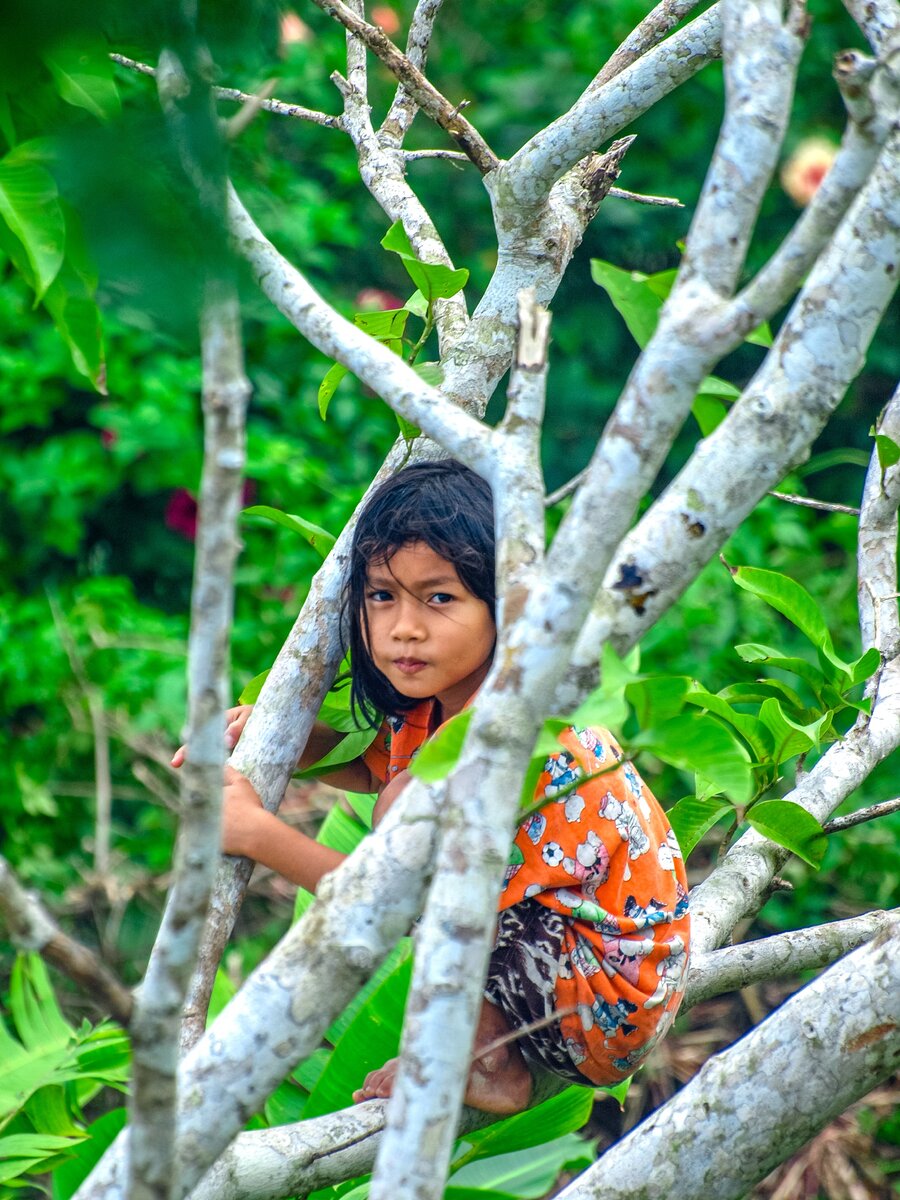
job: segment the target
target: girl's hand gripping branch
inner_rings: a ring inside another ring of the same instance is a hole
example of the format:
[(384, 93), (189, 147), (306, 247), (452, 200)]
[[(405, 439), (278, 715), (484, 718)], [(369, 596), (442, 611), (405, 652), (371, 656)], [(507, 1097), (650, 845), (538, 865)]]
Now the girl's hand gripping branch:
[[(253, 705), (239, 705), (226, 710), (225, 746), (229, 753), (233, 750), (241, 735), (253, 709)], [(171, 766), (175, 768), (181, 767), (185, 760), (187, 747), (183, 745), (176, 750), (171, 761)]]

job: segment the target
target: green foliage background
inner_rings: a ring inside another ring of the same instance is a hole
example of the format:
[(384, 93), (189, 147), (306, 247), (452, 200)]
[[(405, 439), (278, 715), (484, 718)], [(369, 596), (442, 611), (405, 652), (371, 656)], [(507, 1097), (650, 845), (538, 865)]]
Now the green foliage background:
[[(165, 766), (183, 719), (186, 622), (192, 562), (191, 497), (197, 491), (201, 442), (195, 301), (205, 248), (196, 235), (196, 214), (167, 146), (151, 79), (117, 68), (113, 77), (122, 113), (99, 117), (66, 101), (41, 56), (89, 33), (99, 45), (154, 63), (174, 7), (159, 1), (126, 18), (120, 5), (96, 6), (89, 19), (61, 0), (35, 8), (19, 0), (8, 11), (0, 65), (0, 125), (9, 155), (24, 145), (51, 169), (67, 212), (67, 256), (82, 238), (97, 269), (96, 300), (102, 313), (105, 395), (92, 387), (13, 262), (14, 246), (0, 237), (0, 590), (0, 725), (7, 750), (0, 761), (2, 848), (27, 883), (52, 896), (82, 937), (102, 946), (127, 979), (139, 976), (161, 903), (160, 878), (169, 865), (176, 789)], [(613, 198), (604, 203), (554, 302), (553, 344), (544, 457), (548, 491), (583, 467), (638, 351), (622, 321), (590, 276), (591, 257), (648, 273), (674, 267), (717, 133), (722, 71), (713, 66), (640, 119), (620, 183), (632, 190), (680, 197), (684, 210), (648, 208)], [(247, 367), (254, 389), (248, 428), (248, 503), (275, 506), (337, 533), (396, 435), (394, 416), (350, 377), (342, 384), (322, 422), (315, 397), (327, 365), (243, 278)], [(388, 304), (363, 294), (373, 288), (404, 300), (410, 289), (400, 261), (379, 246), (388, 221), (360, 185), (349, 140), (338, 132), (262, 113), (232, 146), (231, 169), (238, 190), (268, 236), (345, 314)], [(441, 16), (429, 74), (449, 98), (473, 101), (468, 113), (497, 153), (507, 155), (572, 101), (648, 7), (634, 0), (600, 5), (578, 0), (561, 11), (548, 0), (448, 6)], [(300, 9), (309, 40), (278, 49), (278, 7), (264, 0), (239, 0), (205, 10), (220, 82), (250, 90), (274, 75), (278, 98), (337, 113), (339, 102), (328, 75), (344, 66), (343, 35), (317, 8)], [(813, 513), (767, 498), (725, 548), (728, 561), (775, 569), (800, 579), (827, 612), (837, 651), (857, 656), (854, 517)], [(642, 645), (644, 667), (699, 677), (710, 690), (756, 674), (733, 653), (735, 642), (771, 642), (802, 654), (789, 627), (712, 564)], [(233, 641), (234, 692), (270, 663), (292, 623), (319, 559), (303, 540), (256, 517), (245, 517)], [(764, 922), (787, 926), (890, 902), (900, 883), (900, 834), (895, 820), (830, 842), (822, 875), (791, 867), (798, 890), (769, 904)], [(857, 504), (872, 424), (900, 372), (900, 330), (895, 306), (839, 413), (804, 466), (782, 488)], [(431, 160), (409, 164), (409, 176), (436, 220), (456, 265), (471, 270), (466, 299), (473, 308), (496, 262), (487, 196), (473, 168)], [(829, 74), (832, 54), (861, 40), (836, 0), (817, 0), (785, 152), (810, 135), (841, 136), (842, 108)], [(109, 737), (113, 786), (113, 883), (93, 876), (95, 734), (90, 707), (101, 705)], [(754, 268), (772, 252), (798, 212), (775, 180), (766, 198), (751, 256)], [(745, 346), (718, 371), (740, 387), (763, 353)], [(700, 435), (691, 421), (671, 453), (656, 490), (674, 474)], [(686, 791), (676, 771), (646, 771), (663, 802)], [(371, 65), (375, 120), (385, 112), (393, 89), (382, 68)], [(445, 144), (421, 117), (408, 141), (411, 148)], [(890, 795), (890, 774), (883, 769), (854, 803)], [(412, 0), (396, 0), (405, 26)], [(502, 411), (501, 387), (488, 419)]]

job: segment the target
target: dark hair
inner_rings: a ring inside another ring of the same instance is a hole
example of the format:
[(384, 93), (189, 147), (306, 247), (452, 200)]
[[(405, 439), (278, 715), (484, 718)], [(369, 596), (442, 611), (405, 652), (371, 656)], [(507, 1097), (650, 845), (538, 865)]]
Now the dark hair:
[(352, 542), (348, 578), (343, 597), (343, 612), (351, 654), (351, 706), (357, 720), (377, 727), (372, 710), (394, 716), (412, 709), (419, 701), (400, 694), (373, 662), (367, 647), (368, 631), (365, 598), (369, 564), (386, 560), (405, 545), (421, 541), (453, 565), (466, 588), (495, 612), (495, 546), (493, 501), (489, 483), (456, 460), (419, 463), (403, 469), (379, 486), (367, 501), (359, 517)]

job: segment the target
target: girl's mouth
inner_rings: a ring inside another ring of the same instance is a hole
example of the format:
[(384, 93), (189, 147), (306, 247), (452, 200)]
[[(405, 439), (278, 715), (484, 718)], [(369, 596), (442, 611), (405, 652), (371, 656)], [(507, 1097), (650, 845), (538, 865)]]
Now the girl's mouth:
[(412, 659), (397, 659), (393, 664), (395, 668), (404, 674), (413, 675), (428, 665), (424, 661)]

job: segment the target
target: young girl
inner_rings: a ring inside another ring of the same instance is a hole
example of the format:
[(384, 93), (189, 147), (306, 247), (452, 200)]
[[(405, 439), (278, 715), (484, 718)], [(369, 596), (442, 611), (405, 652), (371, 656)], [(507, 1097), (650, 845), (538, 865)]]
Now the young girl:
[[(515, 1112), (528, 1105), (532, 1067), (548, 1069), (570, 1083), (611, 1085), (630, 1074), (672, 1022), (682, 994), (689, 935), (687, 887), (680, 851), (663, 812), (640, 778), (606, 730), (568, 728), (559, 738), (561, 748), (547, 759), (534, 796), (543, 805), (526, 818), (515, 834), (503, 889), (465, 1101), (491, 1112)], [(494, 525), (490, 489), (482, 479), (456, 461), (409, 466), (374, 492), (360, 517), (353, 543), (345, 603), (352, 657), (352, 701), (361, 723), (372, 709), (387, 714), (364, 756), (327, 776), (328, 782), (350, 791), (378, 792), (373, 821), (376, 825), (408, 781), (407, 768), (418, 749), (440, 726), (468, 705), (490, 669), (495, 639)], [(344, 858), (264, 811), (249, 781), (229, 767), (226, 775), (223, 850), (255, 859), (310, 890)], [(311, 765), (331, 750), (342, 735), (317, 722), (299, 765)], [(390, 1095), (395, 1062), (370, 1074), (353, 1098), (360, 1100)], [(229, 711), (226, 740), (233, 747), (251, 710), (246, 706)], [(522, 1029), (515, 1041), (493, 1047), (497, 1039)], [(572, 789), (580, 777), (597, 776)]]

